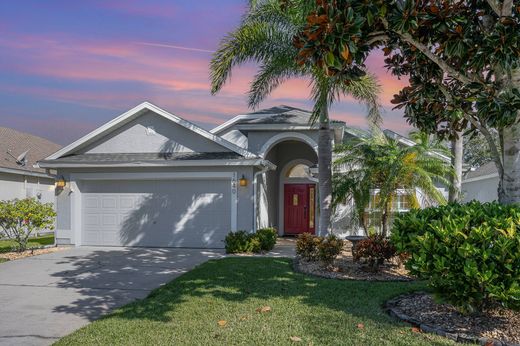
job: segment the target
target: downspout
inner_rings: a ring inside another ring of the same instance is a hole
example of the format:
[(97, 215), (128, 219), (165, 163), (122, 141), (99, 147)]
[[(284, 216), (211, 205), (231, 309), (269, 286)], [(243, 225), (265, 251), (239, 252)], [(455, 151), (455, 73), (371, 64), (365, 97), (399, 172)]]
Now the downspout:
[(264, 160), (262, 161), (263, 167), (264, 168), (254, 174), (253, 183), (254, 203), (253, 224), (253, 232), (257, 232), (257, 227), (258, 201), (258, 191), (257, 193), (258, 185), (258, 176), (265, 173), (273, 168), (266, 164)]

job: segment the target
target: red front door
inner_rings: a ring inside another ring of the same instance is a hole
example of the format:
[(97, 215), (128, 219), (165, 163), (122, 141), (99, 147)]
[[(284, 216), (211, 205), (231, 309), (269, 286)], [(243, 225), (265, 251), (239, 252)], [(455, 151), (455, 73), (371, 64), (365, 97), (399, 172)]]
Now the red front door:
[(315, 228), (315, 184), (285, 184), (284, 189), (284, 228), (285, 234), (298, 234), (306, 232), (314, 234)]

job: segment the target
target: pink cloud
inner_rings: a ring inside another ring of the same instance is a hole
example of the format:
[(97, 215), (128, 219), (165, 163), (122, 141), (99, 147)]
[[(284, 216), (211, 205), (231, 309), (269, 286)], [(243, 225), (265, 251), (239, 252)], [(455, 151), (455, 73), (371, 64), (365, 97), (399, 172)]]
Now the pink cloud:
[[(211, 97), (209, 93), (209, 56), (202, 48), (171, 45), (175, 48), (133, 42), (123, 42), (80, 40), (66, 35), (42, 36), (19, 36), (0, 39), (0, 47), (15, 57), (8, 66), (2, 67), (30, 74), (79, 81), (85, 80), (105, 82), (122, 81), (143, 83), (146, 92), (131, 92), (114, 90), (110, 92), (93, 90), (72, 90), (65, 88), (24, 87), (9, 85), (3, 86), (3, 90), (66, 102), (112, 109), (122, 110), (145, 100), (149, 100), (190, 120), (216, 125), (237, 114), (249, 112), (247, 105), (247, 92), (256, 71), (256, 65), (246, 65), (234, 70), (232, 77), (216, 97)], [(308, 109), (310, 90), (308, 81), (304, 79), (294, 79), (288, 81), (275, 90), (259, 107), (269, 107), (284, 103)], [(375, 53), (368, 61), (369, 70), (379, 76), (383, 91), (381, 96), (382, 104), (389, 107), (391, 98), (407, 83), (390, 75), (383, 67), (383, 57)], [(355, 126), (364, 126), (364, 114), (344, 113), (339, 112), (332, 115)], [(358, 103), (350, 97), (344, 97), (343, 104)]]
[(73, 103), (80, 105), (92, 107), (92, 106), (109, 109), (113, 109), (117, 110), (130, 104), (135, 103), (143, 96), (135, 92), (120, 92), (115, 90), (108, 93), (103, 91), (89, 90), (79, 90), (62, 88), (13, 85), (1, 85), (0, 91), (5, 92), (29, 95), (42, 98), (50, 99), (61, 102)]
[[(170, 55), (161, 54), (142, 46), (130, 43), (97, 42), (87, 41), (78, 42), (68, 39), (55, 40), (37, 37), (21, 37), (13, 41), (0, 40), (0, 46), (17, 49), (20, 59), (13, 63), (12, 67), (25, 73), (42, 75), (60, 78), (108, 81), (135, 81), (173, 90), (209, 90), (208, 79), (208, 64), (205, 58), (180, 54)], [(36, 55), (37, 59), (30, 59)]]
[(398, 93), (401, 89), (409, 84), (406, 77), (399, 79), (391, 74), (384, 66), (384, 57), (382, 51), (376, 51), (371, 54), (368, 58), (366, 62), (367, 67), (368, 71), (378, 76), (382, 87), (381, 99), (384, 105), (391, 106), (393, 105), (389, 102), (393, 99), (393, 95)]

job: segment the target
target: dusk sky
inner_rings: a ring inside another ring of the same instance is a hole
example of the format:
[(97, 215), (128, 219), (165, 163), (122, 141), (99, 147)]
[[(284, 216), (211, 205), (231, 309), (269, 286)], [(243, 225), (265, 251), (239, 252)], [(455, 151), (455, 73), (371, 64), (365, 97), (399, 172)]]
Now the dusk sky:
[[(149, 101), (177, 115), (210, 129), (236, 115), (249, 112), (245, 94), (256, 68), (250, 64), (234, 71), (232, 78), (219, 95), (211, 96), (209, 90), (209, 61), (221, 38), (238, 24), (246, 8), (246, 0), (199, 0), (195, 1), (167, 0), (156, 1), (108, 0), (63, 1), (53, 0), (0, 1), (0, 126), (13, 128), (41, 136), (60, 144), (67, 144), (143, 101)], [(391, 98), (407, 82), (398, 80), (385, 71), (381, 53), (373, 53), (368, 62), (368, 68), (378, 76), (383, 89), (381, 99), (384, 109), (385, 127), (406, 135), (409, 129), (400, 111), (392, 111)], [(276, 90), (260, 108), (283, 104), (310, 109), (308, 82), (304, 80), (292, 80)], [(366, 127), (365, 108), (352, 99), (346, 98), (332, 109), (331, 116), (355, 127)]]

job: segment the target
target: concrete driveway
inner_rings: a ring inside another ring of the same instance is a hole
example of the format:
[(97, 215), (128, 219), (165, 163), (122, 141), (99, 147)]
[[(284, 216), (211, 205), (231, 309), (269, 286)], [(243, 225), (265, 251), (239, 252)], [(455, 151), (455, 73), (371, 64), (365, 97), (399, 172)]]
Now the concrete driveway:
[(150, 291), (186, 272), (209, 259), (223, 257), (224, 252), (218, 250), (178, 249), (101, 248), (81, 247), (13, 261), (0, 264), (0, 345), (47, 345), (98, 318), (109, 310), (147, 296)]

